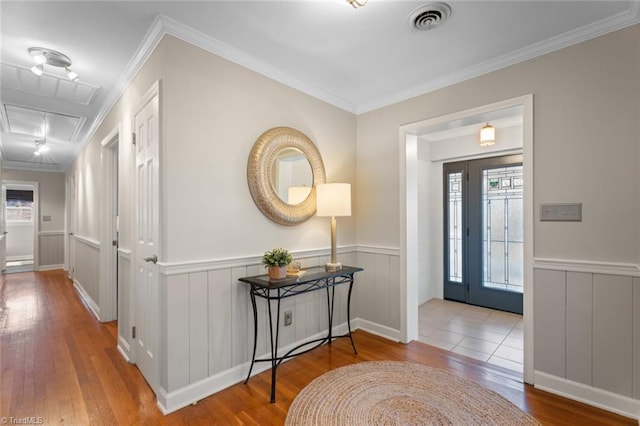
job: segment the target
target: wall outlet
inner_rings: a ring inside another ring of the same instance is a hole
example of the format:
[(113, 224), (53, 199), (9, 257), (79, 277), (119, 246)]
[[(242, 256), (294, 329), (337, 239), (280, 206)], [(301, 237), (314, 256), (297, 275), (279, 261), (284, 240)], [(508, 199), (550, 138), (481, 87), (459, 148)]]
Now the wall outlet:
[(289, 310), (284, 312), (284, 326), (288, 326), (292, 325), (292, 321), (293, 319), (292, 317), (293, 315), (291, 310)]

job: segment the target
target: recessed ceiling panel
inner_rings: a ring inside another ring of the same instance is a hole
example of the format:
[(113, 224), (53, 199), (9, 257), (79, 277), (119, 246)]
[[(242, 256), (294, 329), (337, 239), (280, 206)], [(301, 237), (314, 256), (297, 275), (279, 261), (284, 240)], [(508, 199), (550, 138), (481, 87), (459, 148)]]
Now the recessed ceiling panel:
[(12, 105), (5, 105), (5, 109), (9, 127), (9, 132), (14, 133), (32, 136), (35, 138), (44, 138), (45, 122), (46, 124), (46, 138), (64, 141), (71, 141), (77, 132), (79, 127), (84, 121), (81, 117), (70, 116), (20, 107)]
[(11, 64), (2, 63), (2, 86), (52, 98), (58, 98), (84, 105), (89, 105), (94, 99), (99, 87), (81, 81), (73, 82), (64, 77), (59, 76), (45, 72), (40, 76), (34, 75), (28, 68)]

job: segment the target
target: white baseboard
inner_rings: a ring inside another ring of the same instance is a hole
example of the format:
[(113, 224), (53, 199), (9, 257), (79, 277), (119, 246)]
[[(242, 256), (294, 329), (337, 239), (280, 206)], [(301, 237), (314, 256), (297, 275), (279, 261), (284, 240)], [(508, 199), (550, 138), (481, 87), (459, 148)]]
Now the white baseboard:
[(85, 303), (97, 319), (100, 321), (100, 308), (91, 297), (84, 289), (81, 284), (77, 279), (73, 279), (73, 283), (76, 290), (80, 296), (81, 300)]
[(398, 343), (401, 339), (401, 334), (400, 330), (393, 329), (389, 327), (382, 325), (366, 320), (359, 318), (355, 318), (357, 319), (352, 320), (352, 326), (354, 326), (354, 329), (359, 329), (367, 332), (387, 339)]
[(51, 270), (64, 269), (64, 265), (63, 264), (60, 264), (56, 265), (42, 265), (38, 266), (37, 270), (40, 271), (47, 271)]
[(117, 348), (120, 353), (123, 357), (128, 363), (133, 363), (130, 356), (130, 347), (128, 342), (120, 335), (118, 335), (118, 341)]
[[(157, 404), (162, 413), (166, 415), (185, 407), (218, 392), (236, 384), (244, 381), (250, 366), (250, 362), (246, 362), (208, 377), (197, 382), (193, 383), (171, 392), (167, 392), (164, 388), (160, 387), (157, 399)], [(321, 338), (327, 335), (327, 329), (299, 341), (295, 342), (279, 349), (279, 354), (282, 355), (297, 346), (307, 341)], [(261, 362), (254, 364), (251, 377), (270, 369), (270, 363)], [(333, 327), (333, 335), (347, 334), (348, 330), (347, 323), (344, 323)], [(270, 357), (268, 353), (256, 356), (257, 359)]]
[(535, 388), (542, 390), (584, 403), (634, 419), (640, 420), (640, 400), (635, 399), (604, 390), (596, 388), (562, 378), (538, 371), (534, 371)]

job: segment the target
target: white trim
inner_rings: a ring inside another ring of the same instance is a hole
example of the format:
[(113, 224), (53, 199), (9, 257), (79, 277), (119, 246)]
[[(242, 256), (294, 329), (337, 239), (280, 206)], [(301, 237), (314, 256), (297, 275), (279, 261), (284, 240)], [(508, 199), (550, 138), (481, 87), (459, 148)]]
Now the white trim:
[(119, 256), (127, 260), (131, 260), (131, 250), (128, 249), (118, 248), (118, 252)]
[(99, 250), (101, 247), (100, 242), (89, 238), (77, 235), (72, 235), (71, 237), (76, 240), (76, 241), (84, 244)]
[(74, 278), (73, 280), (73, 284), (81, 299), (91, 311), (99, 322), (100, 320), (100, 308), (86, 291), (78, 280)]
[(65, 232), (62, 230), (60, 231), (41, 231), (37, 234), (40, 236), (64, 236)]
[[(167, 276), (229, 268), (240, 267), (251, 265), (256, 265), (261, 263), (262, 255), (255, 255), (253, 256), (243, 256), (243, 257), (188, 261), (178, 262), (158, 262), (159, 273)], [(326, 256), (330, 256), (330, 249), (313, 249), (311, 250), (303, 250), (290, 253), (297, 259), (313, 257)], [(357, 246), (343, 246), (336, 249), (339, 254), (350, 253), (357, 250)]]
[(608, 391), (596, 388), (538, 371), (535, 371), (535, 388), (581, 402), (631, 418), (640, 420), (640, 400), (634, 399)]
[(401, 339), (401, 331), (396, 329), (395, 329), (360, 318), (356, 318), (351, 321), (353, 330), (362, 330), (367, 332), (392, 341), (395, 342), (399, 342)]
[(45, 265), (39, 266), (35, 269), (38, 271), (44, 271), (57, 270), (59, 269), (64, 270), (64, 264), (59, 264), (55, 265)]
[(118, 334), (118, 341), (117, 348), (120, 353), (123, 357), (128, 363), (133, 363), (132, 359), (130, 357), (130, 352), (131, 354), (129, 342), (126, 341), (121, 334)]
[(100, 165), (101, 171), (101, 189), (100, 199), (101, 205), (99, 226), (101, 246), (106, 248), (100, 251), (99, 259), (100, 273), (98, 284), (99, 297), (103, 322), (116, 320), (117, 306), (117, 257), (112, 242), (116, 237), (114, 213), (117, 205), (118, 188), (116, 183), (118, 178), (117, 174), (118, 156), (115, 150), (119, 145), (122, 132), (122, 125), (118, 122), (101, 141)]
[(550, 258), (535, 258), (534, 263), (535, 269), (540, 269), (555, 270), (571, 272), (580, 272), (596, 274), (611, 275), (617, 275), (635, 277), (640, 277), (640, 264), (608, 262), (583, 260), (552, 259)]
[(392, 256), (400, 256), (400, 248), (383, 247), (377, 246), (357, 245), (355, 250), (359, 253), (365, 253), (385, 255)]

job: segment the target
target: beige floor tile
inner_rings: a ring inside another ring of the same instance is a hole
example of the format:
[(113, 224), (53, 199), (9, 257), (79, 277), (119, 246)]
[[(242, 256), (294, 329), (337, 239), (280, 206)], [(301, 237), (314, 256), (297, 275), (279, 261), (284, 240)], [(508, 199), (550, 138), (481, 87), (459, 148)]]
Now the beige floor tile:
[(452, 343), (433, 338), (434, 337), (428, 336), (430, 337), (420, 338), (419, 340), (420, 342), (435, 346), (448, 351), (451, 351), (456, 345)]
[(523, 364), (523, 350), (510, 347), (502, 345), (500, 345), (496, 350), (493, 355), (516, 362)]
[(516, 371), (523, 373), (523, 330), (524, 326), (522, 316), (506, 312), (492, 310), (486, 308), (438, 299), (432, 299), (419, 307), (419, 341), (456, 353)]
[(485, 353), (479, 352), (462, 346), (458, 345), (450, 351), (456, 353), (463, 355), (485, 362), (487, 362), (491, 355)]
[(487, 362), (491, 364), (500, 366), (507, 369), (518, 372), (523, 373), (523, 364), (518, 363), (510, 360), (495, 356), (492, 356)]
[(495, 352), (499, 345), (500, 344), (467, 336), (457, 345), (462, 347), (489, 355), (491, 355)]

